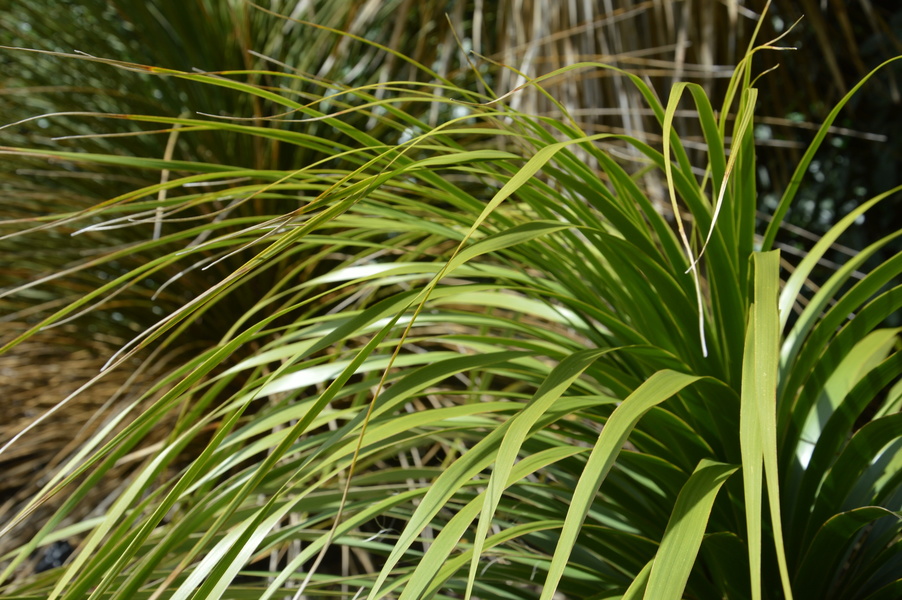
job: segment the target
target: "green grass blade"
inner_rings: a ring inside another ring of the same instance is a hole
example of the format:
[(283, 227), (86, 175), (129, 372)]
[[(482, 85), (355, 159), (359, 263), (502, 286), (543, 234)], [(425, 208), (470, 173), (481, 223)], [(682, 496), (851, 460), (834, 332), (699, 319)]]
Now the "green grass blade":
[[(392, 553), (388, 558), (370, 594), (370, 598), (377, 598), (381, 587), (391, 571), (430, 520), (455, 493), (461, 485), (492, 462), (496, 461), (496, 470), (488, 492), (483, 514), (488, 521), (497, 505), (522, 442), (531, 427), (572, 384), (592, 362), (605, 352), (596, 350), (581, 352), (562, 361), (551, 373), (531, 401), (516, 418), (510, 420), (490, 433), (479, 443), (441, 475), (433, 484), (400, 536)], [(488, 526), (481, 522), (479, 531), (484, 541)], [(480, 553), (474, 552), (474, 561), (478, 560)]]
[(494, 469), (487, 487), (485, 500), (483, 504), (473, 545), (473, 556), (470, 569), (465, 598), (470, 597), (477, 574), (478, 563), (488, 531), (504, 490), (509, 484), (507, 480), (521, 449), (522, 444), (535, 424), (585, 370), (609, 350), (587, 350), (569, 356), (560, 363), (539, 389), (528, 405), (515, 417), (510, 422), (510, 426), (497, 452)]
[(854, 539), (857, 532), (879, 519), (889, 516), (901, 517), (900, 515), (879, 507), (863, 507), (835, 515), (820, 527), (805, 556), (795, 576), (795, 583), (799, 589), (807, 590), (812, 598), (827, 597), (832, 578), (842, 570), (842, 562), (845, 558), (849, 549), (849, 542)]
[(684, 486), (679, 495), (671, 515), (659, 549), (653, 563), (645, 596), (649, 600), (680, 600), (697, 556), (715, 498), (721, 486), (738, 468), (733, 466), (703, 459)]
[(636, 576), (620, 600), (643, 600), (646, 592), (651, 572), (654, 565), (654, 559), (651, 559)]
[[(415, 600), (430, 586), (435, 587), (434, 578), (457, 545), (460, 539), (473, 521), (487, 504), (488, 488), (454, 515), (443, 528), (424, 555), (420, 565), (414, 572), (398, 600)], [(586, 450), (585, 449), (560, 447), (551, 449), (525, 458), (508, 471), (504, 486), (510, 486), (538, 468)], [(472, 556), (471, 560), (477, 561), (485, 542), (485, 538), (466, 552)], [(472, 589), (472, 581), (468, 581), (468, 590)], [(496, 477), (497, 469), (492, 476)]]
[(876, 204), (902, 190), (902, 186), (898, 186), (879, 195), (857, 207), (832, 227), (825, 235), (821, 237), (812, 249), (806, 253), (805, 257), (793, 271), (781, 293), (779, 302), (781, 330), (785, 328), (793, 305), (800, 291), (818, 262), (836, 241), (855, 221), (859, 217)]
[(749, 317), (743, 362), (740, 419), (740, 432), (749, 552), (752, 600), (761, 599), (761, 555), (762, 469), (766, 478), (771, 517), (784, 594), (788, 599), (792, 597), (783, 543), (780, 510), (779, 477), (777, 470), (776, 417), (776, 396), (779, 341), (779, 320), (776, 301), (779, 288), (779, 253), (775, 251), (753, 256), (754, 266), (754, 299)]
[(660, 371), (652, 376), (625, 399), (609, 418), (594, 447), (583, 472), (578, 481), (551, 564), (541, 595), (541, 600), (551, 600), (563, 575), (580, 529), (598, 490), (611, 468), (630, 433), (642, 417), (649, 409), (666, 400), (700, 378), (672, 371)]
[(761, 247), (765, 251), (771, 249), (780, 226), (802, 182), (817, 151), (829, 132), (830, 128), (842, 109), (868, 80), (879, 71), (902, 58), (901, 56), (886, 60), (867, 74), (838, 102), (821, 125), (814, 139), (797, 165), (789, 184), (786, 189), (765, 232)]

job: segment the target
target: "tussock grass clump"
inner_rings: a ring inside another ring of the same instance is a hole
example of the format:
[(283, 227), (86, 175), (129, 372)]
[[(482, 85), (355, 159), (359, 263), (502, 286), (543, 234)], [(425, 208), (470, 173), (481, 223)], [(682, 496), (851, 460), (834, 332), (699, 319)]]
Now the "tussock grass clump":
[[(120, 410), (121, 422), (87, 437), (0, 532), (9, 533), (55, 495), (63, 500), (32, 537), (1, 557), (0, 594), (21, 597), (81, 598), (460, 597), (497, 598), (891, 598), (898, 595), (901, 385), (898, 331), (880, 326), (901, 305), (899, 254), (854, 281), (849, 278), (875, 252), (898, 246), (898, 232), (875, 241), (808, 296), (803, 284), (821, 256), (858, 216), (895, 197), (896, 189), (869, 200), (836, 224), (784, 278), (774, 236), (829, 128), (862, 82), (831, 111), (764, 229), (758, 230), (752, 56), (773, 44), (752, 47), (734, 72), (717, 111), (701, 85), (677, 83), (663, 104), (643, 78), (608, 65), (585, 61), (523, 84), (552, 103), (560, 117), (537, 115), (516, 108), (519, 89), (499, 95), (485, 76), (481, 88), (466, 88), (422, 65), (428, 87), (406, 81), (347, 87), (306, 75), (259, 68), (216, 74), (81, 58), (243, 97), (247, 106), (272, 108), (266, 115), (168, 116), (134, 113), (114, 118), (172, 140), (162, 155), (4, 146), (4, 155), (54, 165), (101, 182), (110, 172), (124, 188), (100, 202), (39, 212), (51, 196), (20, 198), (33, 214), (9, 219), (4, 252), (68, 235), (92, 241), (76, 259), (2, 291), (14, 318), (31, 321), (0, 348), (13, 357), (58, 325), (127, 338), (102, 364), (93, 389), (140, 365), (146, 375)], [(624, 133), (586, 131), (544, 83), (576, 71), (606, 74), (641, 97), (660, 143)], [(242, 159), (212, 162), (196, 151), (209, 138), (292, 158), (290, 166)], [(36, 551), (61, 539), (76, 542), (73, 554), (63, 566), (35, 574), (24, 568)], [(99, 513), (88, 518), (84, 501), (126, 461), (139, 461)], [(703, 138), (702, 163), (688, 152), (676, 114), (689, 102)], [(667, 217), (640, 181), (650, 173), (666, 184)], [(45, 424), (38, 422), (0, 449), (1, 461)], [(607, 142), (631, 149), (625, 160)]]

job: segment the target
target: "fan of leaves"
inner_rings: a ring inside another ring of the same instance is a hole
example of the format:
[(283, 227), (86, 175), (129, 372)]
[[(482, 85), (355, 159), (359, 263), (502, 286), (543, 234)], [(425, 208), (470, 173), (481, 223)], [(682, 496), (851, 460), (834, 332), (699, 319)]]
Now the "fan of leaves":
[[(833, 227), (782, 283), (775, 234), (820, 144), (857, 85), (827, 117), (758, 241), (753, 109), (758, 95), (744, 59), (716, 112), (699, 84), (676, 84), (664, 104), (642, 78), (599, 63), (578, 63), (525, 83), (555, 106), (561, 118), (526, 113), (492, 88), (500, 72), (467, 89), (427, 68), (428, 86), (402, 81), (349, 88), (302, 73), (259, 68), (214, 74), (80, 57), (98, 68), (118, 67), (135, 80), (183, 82), (211, 97), (242, 97), (246, 120), (134, 112), (69, 119), (93, 134), (71, 152), (43, 147), (2, 149), (40, 173), (6, 179), (12, 201), (4, 228), (3, 292), (7, 321), (20, 324), (0, 350), (12, 354), (60, 327), (76, 327), (79, 336), (109, 335), (113, 350), (88, 391), (137, 364), (147, 377), (7, 521), (5, 534), (54, 500), (59, 507), (30, 539), (5, 553), (0, 595), (47, 598), (211, 598), (327, 597), (632, 598), (895, 598), (899, 595), (900, 407), (902, 392), (898, 331), (880, 326), (901, 304), (899, 231), (874, 241), (810, 295), (802, 287), (815, 264), (855, 219), (894, 197), (895, 189), (865, 202)], [(631, 134), (586, 131), (544, 84), (573, 73), (603, 73), (634, 90), (657, 125), (659, 146)], [(664, 182), (676, 219), (671, 223), (607, 143), (625, 146)], [(691, 102), (704, 140), (704, 163), (694, 163), (675, 123), (681, 100)], [(66, 565), (37, 574), (23, 567), (36, 551), (62, 539), (77, 547)], [(149, 136), (99, 137), (124, 123), (127, 134), (147, 128), (171, 142), (163, 152), (115, 151), (118, 142), (141, 145)], [(42, 179), (61, 176), (84, 183), (83, 203), (59, 206)], [(83, 509), (93, 490), (140, 463), (93, 514)], [(47, 413), (0, 448), (4, 460), (50, 421)], [(850, 278), (877, 251), (896, 252), (856, 282)], [(290, 167), (258, 162), (250, 147), (293, 159)], [(208, 140), (235, 152), (231, 160), (206, 160)], [(54, 264), (49, 255), (65, 240), (73, 246), (64, 264)], [(117, 190), (92, 203), (90, 193), (108, 183)], [(62, 413), (83, 393), (59, 398), (54, 409)], [(62, 65), (74, 59), (51, 52), (45, 59)]]

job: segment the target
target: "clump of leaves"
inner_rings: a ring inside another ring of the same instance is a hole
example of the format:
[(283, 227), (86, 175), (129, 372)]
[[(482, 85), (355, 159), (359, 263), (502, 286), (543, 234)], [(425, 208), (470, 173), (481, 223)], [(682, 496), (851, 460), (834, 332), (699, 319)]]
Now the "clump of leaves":
[[(124, 247), (98, 250), (68, 268), (3, 291), (22, 303), (55, 281), (94, 277), (77, 297), (28, 314), (36, 323), (0, 349), (7, 352), (54, 324), (101, 309), (135, 288), (157, 287), (131, 301), (130, 310), (148, 310), (172, 293), (160, 318), (110, 357), (98, 381), (138, 356), (152, 362), (165, 348), (184, 348), (147, 390), (81, 446), (6, 527), (16, 526), (53, 495), (66, 494), (60, 508), (30, 541), (6, 555), (0, 593), (55, 598), (389, 597), (570, 598), (893, 598), (898, 596), (902, 364), (897, 331), (880, 325), (902, 302), (899, 253), (852, 284), (849, 276), (878, 250), (898, 244), (898, 232), (875, 241), (808, 298), (802, 288), (815, 262), (852, 222), (899, 190), (872, 198), (834, 226), (781, 283), (780, 255), (771, 249), (775, 233), (831, 123), (860, 84), (835, 108), (801, 162), (763, 236), (757, 239), (751, 55), (739, 65), (719, 112), (699, 85), (678, 84), (664, 105), (640, 77), (599, 64), (579, 63), (552, 76), (589, 68), (612, 72), (638, 91), (661, 126), (660, 148), (624, 134), (586, 134), (559, 104), (560, 118), (532, 116), (511, 108), (508, 95), (473, 93), (439, 77), (427, 90), (404, 82), (337, 90), (323, 81), (312, 101), (258, 81), (296, 81), (302, 75), (257, 71), (224, 76), (147, 67), (142, 70), (242, 94), (277, 107), (293, 127), (261, 127), (237, 120), (129, 114), (127, 121), (165, 130), (183, 140), (211, 131), (270, 141), (321, 157), (283, 170), (182, 159), (3, 148), (20, 159), (62, 161), (75, 172), (139, 171), (159, 180), (84, 209), (23, 217), (7, 223), (10, 249), (72, 232), (103, 240), (103, 230), (130, 227), (136, 240)], [(165, 440), (140, 451), (141, 468), (93, 518), (66, 521), (88, 492), (165, 422)], [(676, 222), (660, 214), (632, 171), (602, 141), (631, 147), (668, 182)], [(690, 98), (705, 137), (707, 164), (693, 165), (673, 124), (682, 97)], [(33, 576), (20, 568), (35, 550), (64, 538), (80, 541), (68, 564)], [(408, 107), (439, 102), (448, 117), (435, 127)], [(236, 303), (244, 309), (228, 323), (210, 316)], [(205, 342), (185, 334), (218, 323)], [(222, 276), (202, 278), (216, 264)]]

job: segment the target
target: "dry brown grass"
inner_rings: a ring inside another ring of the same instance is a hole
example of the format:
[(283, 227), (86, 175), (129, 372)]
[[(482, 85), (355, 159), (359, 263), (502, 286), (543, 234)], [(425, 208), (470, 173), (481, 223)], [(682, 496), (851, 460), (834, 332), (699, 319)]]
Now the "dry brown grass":
[[(0, 388), (3, 392), (3, 419), (0, 423), (0, 444), (4, 444), (42, 417), (42, 422), (16, 441), (0, 459), (0, 522), (7, 523), (59, 472), (76, 451), (146, 390), (151, 374), (142, 372), (140, 363), (133, 364), (131, 369), (117, 369), (95, 382), (84, 393), (77, 393), (79, 389), (97, 376), (108, 357), (123, 340), (85, 339), (84, 333), (70, 325), (41, 332), (0, 356)], [(94, 514), (100, 514), (142, 459), (142, 450), (160, 441), (167, 433), (164, 425), (142, 443), (141, 447), (119, 461), (115, 469), (117, 476), (103, 479), (92, 491), (89, 499), (68, 516), (67, 522), (76, 522)], [(40, 526), (57, 510), (73, 487), (59, 489), (48, 501), (35, 507), (30, 517), (8, 534), (0, 537), (0, 556), (32, 537)], [(121, 430), (123, 424), (111, 428), (108, 437)], [(5, 331), (10, 332), (20, 328), (7, 322)]]

